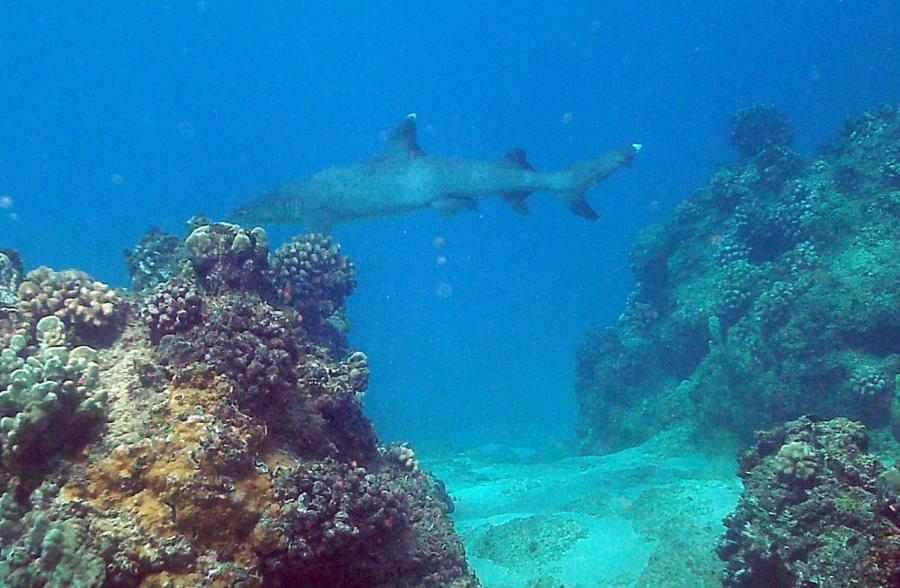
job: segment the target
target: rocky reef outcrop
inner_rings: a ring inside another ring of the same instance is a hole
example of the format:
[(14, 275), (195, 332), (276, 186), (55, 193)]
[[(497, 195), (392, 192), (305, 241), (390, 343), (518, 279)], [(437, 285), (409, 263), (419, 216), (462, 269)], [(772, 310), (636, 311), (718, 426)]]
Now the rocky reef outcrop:
[(729, 431), (749, 442), (753, 432), (811, 413), (822, 419), (841, 416), (861, 420), (873, 428), (892, 424), (900, 436), (900, 402), (896, 400), (900, 370), (900, 170), (900, 109), (885, 106), (849, 121), (835, 140), (810, 157), (795, 152), (790, 145), (792, 134), (787, 119), (769, 106), (755, 106), (737, 114), (732, 125), (732, 142), (741, 154), (738, 163), (721, 168), (707, 184), (678, 206), (671, 220), (640, 235), (631, 253), (631, 265), (637, 283), (616, 326), (591, 332), (580, 350), (577, 367), (577, 394), (580, 407), (580, 440), (585, 451), (606, 451), (640, 442), (663, 428), (700, 422), (708, 430)]
[(860, 586), (889, 588), (900, 585), (900, 472), (895, 465), (887, 469), (867, 451), (869, 439), (863, 424), (842, 418), (817, 423), (805, 417), (768, 431), (758, 433), (756, 445), (741, 456), (740, 473), (745, 489), (736, 510), (724, 519), (727, 530), (717, 549), (726, 566), (723, 585), (736, 588), (765, 587), (780, 588), (819, 586), (838, 587)]
[(448, 515), (453, 507), (440, 482), (421, 469), (409, 446), (381, 446), (360, 404), (369, 382), (366, 355), (347, 351), (343, 335), (329, 319), (340, 313), (353, 285), (352, 266), (331, 241), (313, 236), (297, 239), (270, 259), (265, 232), (196, 218), (183, 241), (154, 231), (127, 255), (137, 291), (118, 292), (76, 271), (55, 272), (44, 267), (16, 280), (16, 298), (3, 315), (0, 365), (0, 577), (4, 586), (217, 586), (478, 587)]

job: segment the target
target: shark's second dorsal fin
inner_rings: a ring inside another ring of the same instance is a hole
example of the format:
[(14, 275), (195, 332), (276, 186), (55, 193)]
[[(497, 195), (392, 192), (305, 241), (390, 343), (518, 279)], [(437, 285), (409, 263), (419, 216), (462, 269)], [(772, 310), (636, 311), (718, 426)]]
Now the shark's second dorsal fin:
[(397, 156), (416, 157), (424, 156), (425, 152), (422, 150), (417, 141), (416, 114), (411, 112), (405, 119), (398, 124), (389, 138), (384, 151), (385, 155)]
[[(529, 191), (513, 191), (500, 194), (502, 198), (516, 213), (524, 215), (529, 214), (526, 199), (532, 193)], [(523, 149), (515, 148), (506, 152), (501, 160), (503, 164), (522, 170), (534, 171), (534, 169), (527, 160), (526, 153)]]

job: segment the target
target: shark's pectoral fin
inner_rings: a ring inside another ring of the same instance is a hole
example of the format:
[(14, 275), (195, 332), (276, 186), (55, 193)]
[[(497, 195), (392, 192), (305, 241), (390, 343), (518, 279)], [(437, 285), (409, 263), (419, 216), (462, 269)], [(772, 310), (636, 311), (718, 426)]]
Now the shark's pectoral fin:
[(438, 211), (445, 218), (450, 217), (464, 209), (477, 210), (477, 199), (466, 197), (447, 197), (432, 202), (431, 207)]
[(402, 157), (420, 157), (426, 155), (417, 142), (416, 116), (415, 113), (411, 113), (402, 121), (397, 126), (388, 140), (383, 153), (385, 156)]

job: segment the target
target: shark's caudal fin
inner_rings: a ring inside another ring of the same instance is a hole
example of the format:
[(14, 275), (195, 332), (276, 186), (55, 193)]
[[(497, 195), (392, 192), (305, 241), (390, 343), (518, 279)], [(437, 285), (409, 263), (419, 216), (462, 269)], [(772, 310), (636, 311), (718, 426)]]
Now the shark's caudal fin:
[(585, 195), (588, 191), (601, 181), (605, 179), (621, 167), (629, 165), (643, 146), (636, 143), (626, 147), (612, 151), (597, 158), (574, 165), (563, 172), (563, 181), (564, 187), (558, 191), (558, 195), (564, 204), (581, 217), (591, 220), (595, 220), (600, 217), (590, 206), (586, 200)]
[[(526, 202), (527, 197), (533, 192), (530, 191), (515, 191), (502, 193), (501, 198), (516, 212), (520, 214), (527, 215), (529, 211)], [(527, 162), (526, 153), (523, 149), (516, 148), (506, 152), (501, 160), (503, 164), (523, 170), (534, 171), (534, 168)]]

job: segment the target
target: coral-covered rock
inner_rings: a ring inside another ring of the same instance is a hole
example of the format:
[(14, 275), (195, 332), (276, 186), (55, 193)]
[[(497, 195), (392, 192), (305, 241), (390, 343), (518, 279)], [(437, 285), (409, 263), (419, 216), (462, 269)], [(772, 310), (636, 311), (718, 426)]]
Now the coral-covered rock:
[[(233, 386), (213, 376), (193, 376), (193, 385), (176, 385), (158, 389), (141, 388), (138, 369), (155, 351), (137, 344), (138, 331), (126, 333), (126, 341), (110, 350), (110, 365), (103, 377), (112, 382), (109, 431), (89, 448), (89, 461), (69, 464), (50, 489), (36, 490), (29, 499), (4, 497), (0, 509), (9, 523), (7, 544), (23, 555), (16, 572), (22, 575), (36, 567), (40, 552), (25, 554), (31, 519), (39, 515), (66, 525), (71, 521), (87, 531), (82, 542), (71, 544), (70, 551), (101, 558), (105, 565), (102, 581), (92, 585), (117, 586), (158, 585), (185, 586), (214, 585), (275, 586), (421, 586), (473, 588), (479, 585), (466, 566), (464, 552), (448, 518), (449, 507), (428, 475), (377, 450), (354, 453), (365, 462), (333, 451), (334, 457), (302, 458), (292, 443), (278, 436), (268, 418), (243, 411), (232, 397)], [(308, 404), (295, 427), (314, 429), (323, 418)], [(322, 448), (340, 443), (328, 426), (310, 433)], [(93, 565), (76, 577), (83, 579), (97, 571)], [(344, 442), (368, 444), (375, 438)], [(39, 499), (52, 491), (51, 500)]]
[(736, 587), (870, 586), (887, 588), (900, 585), (900, 511), (896, 506), (900, 493), (900, 475), (894, 467), (886, 472), (881, 463), (867, 453), (868, 437), (862, 424), (841, 418), (821, 423), (802, 418), (768, 432), (759, 433), (757, 444), (741, 458), (740, 474), (746, 487), (736, 510), (724, 520), (728, 531), (718, 547), (719, 556), (727, 563), (724, 585)]
[[(208, 312), (202, 322), (194, 320), (195, 326), (163, 340), (159, 351), (163, 361), (177, 370), (195, 364), (201, 364), (206, 368), (233, 381), (235, 385), (235, 399), (242, 404), (261, 404), (269, 401), (272, 396), (283, 394), (294, 387), (299, 379), (298, 364), (303, 353), (305, 337), (297, 317), (291, 312), (278, 310), (254, 296), (230, 295), (211, 299)], [(175, 298), (185, 305), (186, 297)]]
[(264, 230), (258, 227), (248, 231), (237, 225), (226, 223), (213, 223), (199, 221), (184, 242), (184, 250), (194, 272), (205, 290), (212, 293), (231, 291), (261, 291), (269, 288), (269, 282), (264, 273), (268, 264), (268, 241)]
[[(0, 584), (14, 586), (244, 586), (304, 586), (477, 588), (478, 582), (466, 565), (464, 550), (447, 515), (452, 508), (440, 483), (422, 470), (409, 446), (379, 447), (375, 430), (361, 409), (369, 378), (368, 358), (360, 351), (347, 354), (324, 338), (310, 333), (300, 311), (334, 313), (348, 293), (353, 268), (328, 241), (327, 251), (316, 249), (311, 287), (282, 273), (315, 302), (279, 297), (266, 269), (267, 246), (262, 231), (200, 220), (183, 246), (188, 266), (139, 294), (138, 313), (121, 314), (123, 327), (100, 353), (75, 344), (66, 320), (84, 329), (95, 291), (100, 293), (100, 317), (109, 292), (78, 272), (40, 270), (21, 285), (18, 308), (25, 320), (0, 339), (9, 343), (0, 356), (0, 484)], [(144, 240), (144, 258), (155, 259), (152, 247), (168, 247), (167, 239)]]
[(753, 432), (806, 414), (860, 419), (873, 428), (887, 425), (900, 371), (900, 248), (900, 191), (893, 171), (900, 158), (900, 109), (885, 107), (848, 124), (835, 144), (812, 159), (786, 154), (790, 133), (784, 118), (768, 108), (753, 108), (738, 115), (733, 130), (744, 156), (738, 164), (719, 170), (707, 186), (678, 206), (671, 220), (640, 235), (631, 253), (636, 285), (617, 326), (610, 332), (592, 331), (579, 358), (577, 392), (581, 410), (580, 437), (586, 451), (601, 451), (636, 443), (671, 425), (701, 423), (712, 430), (726, 429), (749, 441)]
[(788, 118), (776, 110), (771, 104), (755, 104), (736, 113), (731, 122), (731, 144), (735, 146), (743, 157), (753, 157), (768, 149), (789, 146), (792, 140), (792, 134)]
[(154, 287), (180, 274), (184, 257), (184, 252), (182, 239), (166, 233), (155, 227), (143, 235), (137, 245), (133, 248), (124, 252), (128, 272), (132, 279), (132, 290), (139, 291)]

